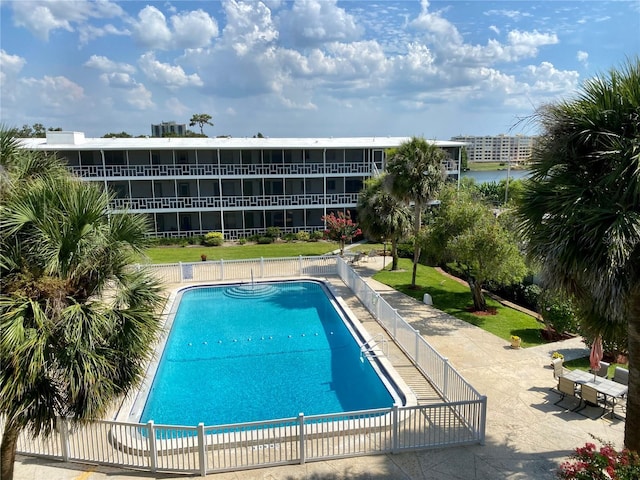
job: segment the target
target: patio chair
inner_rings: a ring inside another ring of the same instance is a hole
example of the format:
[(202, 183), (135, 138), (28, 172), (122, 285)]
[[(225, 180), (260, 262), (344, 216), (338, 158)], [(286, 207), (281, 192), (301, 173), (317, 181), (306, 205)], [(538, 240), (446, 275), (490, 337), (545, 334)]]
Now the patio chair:
[(613, 381), (624, 385), (628, 385), (628, 378), (629, 374), (628, 370), (620, 367), (616, 367), (614, 373), (614, 375), (612, 379)]
[(563, 366), (563, 359), (561, 358), (556, 358), (552, 360), (552, 364), (554, 377), (555, 378), (557, 379), (561, 377), (566, 373), (566, 369)]
[(363, 255), (361, 252), (357, 252), (352, 258), (350, 263), (353, 265), (357, 264), (362, 258), (362, 254)]
[(371, 250), (370, 250), (367, 256), (368, 258), (372, 258), (377, 257), (377, 252), (373, 249)]
[(610, 363), (600, 361), (600, 369), (594, 373), (598, 376), (606, 378), (607, 378), (608, 374), (608, 369), (610, 365)]
[(605, 414), (606, 410), (605, 406), (601, 405), (600, 401), (604, 399), (595, 388), (587, 385), (581, 385), (580, 395), (581, 401), (585, 403), (578, 411), (578, 412), (582, 410), (588, 406), (598, 407), (602, 408), (602, 412), (598, 419)]
[[(558, 377), (558, 390), (562, 397), (553, 405), (558, 405), (562, 401), (568, 396), (576, 399), (577, 388), (577, 384), (573, 381), (562, 376)], [(580, 402), (576, 408), (580, 406), (581, 402)]]

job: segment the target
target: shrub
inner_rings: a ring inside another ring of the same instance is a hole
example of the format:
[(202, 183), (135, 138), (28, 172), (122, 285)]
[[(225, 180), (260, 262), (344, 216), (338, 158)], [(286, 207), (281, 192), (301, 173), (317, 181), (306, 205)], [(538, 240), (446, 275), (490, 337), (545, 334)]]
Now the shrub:
[(245, 245), (247, 243), (247, 239), (245, 238), (239, 238), (238, 240), (238, 244), (241, 245)]
[(202, 243), (207, 246), (221, 246), (224, 242), (224, 235), (220, 232), (208, 232), (204, 237)]
[(318, 241), (323, 239), (324, 237), (324, 232), (320, 230), (319, 230), (311, 233), (311, 241)]
[(272, 226), (266, 228), (265, 236), (274, 239), (280, 238), (281, 234), (280, 228), (278, 227)]
[(311, 236), (308, 232), (304, 231), (298, 231), (296, 234), (296, 239), (299, 241), (309, 241), (311, 237)]
[(640, 457), (635, 453), (624, 449), (618, 453), (611, 444), (604, 444), (599, 450), (594, 443), (586, 443), (584, 447), (577, 448), (568, 461), (561, 464), (557, 474), (558, 478), (568, 480), (607, 480), (611, 479), (626, 480), (632, 480), (640, 478)]
[(274, 239), (270, 237), (264, 236), (257, 238), (257, 243), (260, 244), (269, 244), (273, 243)]
[(560, 334), (567, 332), (577, 332), (579, 327), (574, 307), (570, 299), (567, 299), (549, 290), (543, 290), (538, 299), (538, 310), (542, 316), (545, 324), (547, 328), (551, 328)]
[(297, 238), (296, 234), (292, 233), (288, 233), (283, 236), (283, 240), (287, 242), (292, 242), (297, 239)]

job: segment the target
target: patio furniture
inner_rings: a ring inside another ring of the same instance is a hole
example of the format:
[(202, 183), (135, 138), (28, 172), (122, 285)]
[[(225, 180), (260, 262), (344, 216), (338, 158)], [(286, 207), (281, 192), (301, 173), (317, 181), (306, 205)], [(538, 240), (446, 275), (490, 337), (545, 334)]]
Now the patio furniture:
[(600, 402), (601, 398), (604, 402), (604, 399), (595, 388), (589, 385), (584, 384), (581, 386), (580, 393), (581, 400), (584, 404), (583, 407), (578, 410), (578, 412), (582, 410), (588, 406), (598, 407), (602, 408), (602, 413), (597, 417), (599, 418), (603, 416), (606, 412), (605, 406), (601, 405)]
[(615, 410), (616, 402), (627, 394), (628, 390), (628, 386), (618, 382), (594, 375), (593, 373), (581, 370), (573, 370), (561, 377), (574, 382), (581, 387), (581, 392), (585, 386), (593, 388), (603, 397), (605, 406), (611, 405), (611, 412), (612, 417), (616, 417)]
[[(576, 398), (577, 389), (577, 385), (574, 381), (567, 378), (561, 375), (558, 379), (558, 390), (562, 397), (553, 405), (557, 405), (561, 402), (568, 396)], [(576, 408), (580, 406), (580, 401)]]
[(597, 375), (601, 377), (607, 378), (608, 376), (608, 369), (610, 365), (610, 363), (600, 361), (600, 367), (598, 371), (594, 372)]
[(563, 359), (561, 358), (557, 358), (552, 360), (552, 363), (554, 378), (558, 379), (559, 378), (563, 376), (567, 371), (563, 366)]
[(629, 373), (628, 370), (620, 367), (616, 367), (614, 373), (612, 380), (623, 385), (628, 385), (628, 377)]

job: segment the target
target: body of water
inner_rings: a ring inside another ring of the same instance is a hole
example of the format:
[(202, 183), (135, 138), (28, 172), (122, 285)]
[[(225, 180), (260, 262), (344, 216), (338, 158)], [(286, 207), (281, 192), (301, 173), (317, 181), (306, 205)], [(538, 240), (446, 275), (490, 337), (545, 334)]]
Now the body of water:
[[(468, 171), (462, 173), (462, 178), (469, 177), (474, 178), (477, 183), (499, 182), (502, 180), (506, 180), (508, 171), (506, 170), (490, 171)], [(529, 176), (531, 172), (528, 170), (518, 170), (512, 169), (509, 173), (509, 179), (520, 179)]]

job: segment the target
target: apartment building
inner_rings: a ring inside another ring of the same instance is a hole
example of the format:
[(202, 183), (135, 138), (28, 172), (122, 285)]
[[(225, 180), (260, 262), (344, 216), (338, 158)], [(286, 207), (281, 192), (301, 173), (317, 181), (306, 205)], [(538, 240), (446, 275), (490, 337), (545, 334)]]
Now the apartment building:
[[(387, 149), (398, 146), (410, 138), (404, 137), (314, 138), (87, 138), (81, 132), (47, 132), (47, 138), (22, 139), (23, 148), (53, 152), (65, 160), (71, 171), (87, 181), (98, 182), (115, 195), (110, 207), (115, 214), (127, 210), (148, 215), (153, 227), (153, 235), (160, 237), (187, 237), (218, 230), (229, 240), (263, 233), (269, 226), (279, 227), (283, 233), (324, 229), (322, 217), (329, 213), (350, 210), (355, 219), (358, 194), (367, 178), (374, 176), (385, 169)], [(462, 143), (454, 141), (435, 142), (446, 154), (445, 167), (452, 178), (458, 177)]]
[(167, 122), (162, 122), (159, 124), (152, 124), (151, 127), (152, 137), (162, 137), (166, 134), (169, 134), (179, 136), (184, 136), (186, 133), (186, 124), (178, 124), (174, 121)]
[(507, 162), (518, 163), (527, 162), (530, 158), (533, 148), (538, 137), (521, 135), (509, 136), (504, 134), (495, 136), (460, 136), (452, 137), (451, 141), (463, 142), (467, 144), (466, 148), (469, 162)]

